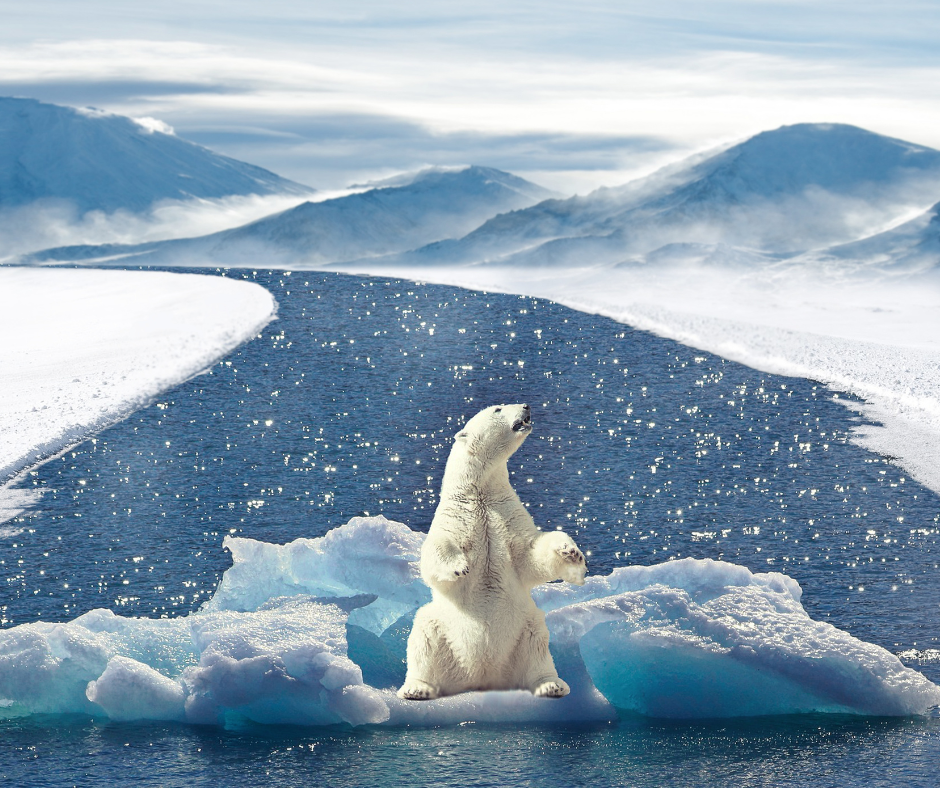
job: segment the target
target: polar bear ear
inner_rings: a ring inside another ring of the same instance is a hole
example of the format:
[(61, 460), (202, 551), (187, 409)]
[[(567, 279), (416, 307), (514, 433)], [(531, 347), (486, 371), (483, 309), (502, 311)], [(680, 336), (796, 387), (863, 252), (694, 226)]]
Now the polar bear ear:
[(455, 435), (455, 444), (463, 444), (467, 456), (474, 457), (477, 455), (478, 447), (476, 442), (472, 440), (469, 431), (465, 430), (462, 430)]
[(469, 431), (463, 429), (455, 435), (455, 444), (459, 443), (465, 445), (465, 449), (469, 457), (470, 456), (476, 456), (476, 448), (475, 443), (471, 441), (471, 437)]

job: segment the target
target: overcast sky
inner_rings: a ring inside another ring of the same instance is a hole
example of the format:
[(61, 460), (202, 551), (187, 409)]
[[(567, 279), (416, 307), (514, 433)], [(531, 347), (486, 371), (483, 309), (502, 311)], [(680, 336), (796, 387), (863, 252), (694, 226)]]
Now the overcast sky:
[(317, 188), (335, 188), (426, 165), (477, 163), (506, 169), (568, 192), (617, 183), (682, 154), (793, 122), (845, 122), (940, 149), (940, 2), (660, 0), (656, 2), (514, 2), (423, 0), (407, 3), (258, 0), (163, 0), (148, 7), (116, 0), (0, 0), (0, 93), (163, 119), (182, 136)]

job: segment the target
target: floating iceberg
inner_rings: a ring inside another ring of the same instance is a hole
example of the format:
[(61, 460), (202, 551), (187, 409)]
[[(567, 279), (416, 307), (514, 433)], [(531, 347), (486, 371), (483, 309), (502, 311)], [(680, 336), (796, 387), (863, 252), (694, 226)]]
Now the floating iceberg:
[(473, 693), (422, 703), (400, 701), (392, 691), (404, 676), (405, 645), (414, 610), (430, 597), (418, 574), (416, 561), (424, 535), (381, 517), (355, 519), (323, 536), (277, 546), (243, 538), (225, 539), (234, 559), (213, 599), (198, 612), (177, 619), (126, 619), (106, 610), (93, 610), (66, 624), (34, 623), (0, 631), (0, 717), (40, 713), (84, 713), (120, 720), (154, 719), (225, 725), (248, 719), (259, 723), (435, 725), (469, 721), (607, 720), (624, 710), (656, 717), (699, 718), (814, 712), (915, 716), (940, 704), (940, 688), (881, 647), (865, 643), (828, 624), (810, 619), (800, 604), (801, 587), (782, 573), (754, 574), (740, 566), (709, 560), (686, 559), (649, 567), (621, 567), (605, 577), (593, 576), (581, 587), (550, 583), (535, 590), (536, 601), (546, 610), (556, 664), (573, 691), (561, 700), (537, 699), (524, 691)]

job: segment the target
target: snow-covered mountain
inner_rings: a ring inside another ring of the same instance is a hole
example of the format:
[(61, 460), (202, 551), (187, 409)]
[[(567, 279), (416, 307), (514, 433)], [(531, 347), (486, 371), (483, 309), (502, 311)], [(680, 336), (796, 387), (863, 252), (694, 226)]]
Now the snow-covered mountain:
[(529, 206), (551, 196), (551, 192), (511, 174), (485, 167), (473, 166), (461, 169), (430, 169), (394, 182), (400, 185), (380, 187), (325, 201), (306, 203), (237, 228), (201, 237), (132, 246), (72, 247), (52, 250), (32, 256), (34, 262), (133, 257), (134, 264), (163, 265), (314, 265), (353, 260), (409, 250), (440, 239), (462, 236), (496, 214)]
[(724, 150), (695, 156), (624, 187), (598, 190), (586, 196), (546, 201), (523, 211), (497, 216), (462, 239), (437, 244), (390, 262), (409, 264), (472, 263), (488, 262), (512, 265), (578, 265), (643, 261), (657, 249), (686, 245), (738, 247), (788, 255), (850, 241), (888, 225), (914, 206), (924, 206), (940, 197), (940, 152), (851, 126), (834, 124), (800, 124), (765, 132)]
[(92, 109), (75, 109), (22, 98), (0, 98), (0, 209), (22, 207), (40, 200), (68, 200), (81, 214), (95, 209), (110, 213), (119, 209), (134, 212), (144, 211), (157, 201), (223, 197), (233, 195), (290, 193), (307, 194), (314, 190), (280, 177), (264, 169), (231, 159), (175, 136), (167, 125), (152, 119), (134, 119)]
[[(844, 260), (862, 248), (854, 245), (857, 239), (876, 235), (902, 218), (940, 199), (940, 152), (850, 126), (833, 124), (800, 124), (762, 133), (742, 143), (692, 157), (627, 185), (567, 199), (548, 198), (547, 191), (506, 173), (476, 166), (460, 170), (432, 170), (342, 198), (308, 203), (237, 228), (197, 238), (130, 246), (66, 247), (33, 255), (32, 262), (109, 260), (119, 263), (130, 255), (141, 264), (317, 266), (340, 264), (360, 270), (486, 264), (517, 268), (546, 267), (720, 265), (742, 268), (774, 266), (788, 260)], [(899, 243), (918, 228), (935, 227), (926, 214), (921, 223), (869, 245)], [(846, 244), (848, 249), (830, 252), (831, 248)]]
[(857, 241), (798, 256), (791, 261), (793, 265), (802, 265), (819, 269), (827, 268), (862, 274), (879, 274), (883, 276), (903, 276), (926, 273), (940, 273), (940, 202), (920, 215), (893, 228)]

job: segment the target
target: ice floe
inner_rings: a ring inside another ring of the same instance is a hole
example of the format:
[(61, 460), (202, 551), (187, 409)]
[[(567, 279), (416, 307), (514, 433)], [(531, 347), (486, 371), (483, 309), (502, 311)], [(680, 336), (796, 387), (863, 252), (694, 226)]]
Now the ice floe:
[(404, 674), (405, 644), (413, 611), (429, 597), (414, 563), (424, 535), (379, 516), (357, 518), (321, 537), (278, 546), (243, 538), (225, 540), (234, 560), (213, 599), (197, 612), (175, 619), (124, 618), (106, 610), (93, 610), (65, 624), (31, 623), (0, 631), (0, 717), (38, 713), (83, 713), (119, 720), (156, 719), (218, 725), (239, 723), (440, 725), (469, 721), (537, 721), (616, 718), (619, 710), (667, 718), (703, 718), (818, 712), (905, 716), (923, 714), (940, 704), (940, 688), (881, 647), (857, 639), (827, 623), (812, 620), (800, 605), (801, 589), (794, 580), (780, 573), (753, 573), (743, 567), (713, 560), (682, 559), (655, 566), (621, 567), (606, 576), (591, 576), (582, 588), (554, 583), (535, 589), (536, 600), (546, 611), (557, 668), (573, 689), (561, 700), (537, 699), (525, 692), (472, 693), (423, 703), (400, 701), (393, 690)]

